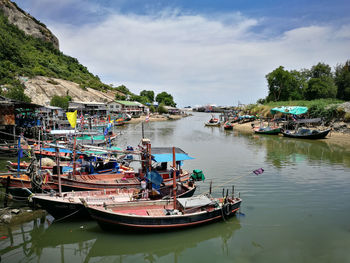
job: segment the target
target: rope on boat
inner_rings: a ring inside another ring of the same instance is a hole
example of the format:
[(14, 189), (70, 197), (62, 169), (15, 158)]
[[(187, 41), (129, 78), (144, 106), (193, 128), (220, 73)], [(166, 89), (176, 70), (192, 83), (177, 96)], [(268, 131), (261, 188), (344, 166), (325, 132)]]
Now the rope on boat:
[(55, 222), (58, 222), (63, 220), (74, 215), (82, 210), (84, 208), (80, 208), (82, 209), (77, 210), (70, 214), (56, 220), (55, 218)]

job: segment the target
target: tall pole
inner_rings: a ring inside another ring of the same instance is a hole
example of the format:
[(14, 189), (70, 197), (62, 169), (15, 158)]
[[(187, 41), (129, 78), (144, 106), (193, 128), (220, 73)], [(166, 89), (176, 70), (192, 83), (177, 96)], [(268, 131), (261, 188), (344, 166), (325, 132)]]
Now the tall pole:
[(59, 196), (61, 196), (62, 191), (61, 187), (61, 183), (60, 168), (60, 152), (58, 147), (56, 145), (56, 164), (57, 168), (58, 184), (59, 192)]
[(173, 191), (174, 205), (174, 209), (176, 209), (176, 162), (175, 151), (175, 147), (173, 147)]

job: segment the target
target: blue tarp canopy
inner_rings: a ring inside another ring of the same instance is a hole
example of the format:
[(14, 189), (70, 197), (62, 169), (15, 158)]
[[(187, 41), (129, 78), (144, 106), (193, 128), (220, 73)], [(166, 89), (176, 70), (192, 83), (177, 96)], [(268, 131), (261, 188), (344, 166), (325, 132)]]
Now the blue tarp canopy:
[[(172, 151), (173, 151), (172, 147), (152, 147), (151, 150), (152, 158), (154, 161), (159, 163), (164, 162), (172, 162), (173, 160), (173, 155)], [(195, 158), (191, 157), (185, 152), (181, 149), (177, 147), (175, 147), (175, 157), (176, 161), (181, 161), (193, 159)]]
[(307, 107), (295, 106), (284, 106), (280, 107), (272, 108), (271, 111), (272, 114), (277, 114), (275, 113), (279, 112), (286, 114), (289, 114), (298, 115), (306, 113), (308, 110), (308, 108)]
[[(154, 161), (157, 162), (161, 163), (162, 162), (172, 162), (173, 160), (173, 154), (152, 154), (153, 158)], [(180, 153), (175, 153), (175, 157), (176, 161), (180, 161), (193, 159), (195, 158), (191, 157), (186, 154)]]
[[(56, 149), (54, 148), (41, 148), (42, 151), (52, 152), (56, 152)], [(73, 153), (73, 151), (67, 149), (61, 148), (59, 150), (60, 153)], [(77, 151), (76, 153), (78, 154), (82, 154), (82, 153)]]
[[(43, 151), (54, 152), (56, 152), (56, 149), (54, 148), (42, 148)], [(63, 148), (59, 149), (59, 152), (68, 153), (72, 153), (72, 151), (67, 149), (61, 149)]]

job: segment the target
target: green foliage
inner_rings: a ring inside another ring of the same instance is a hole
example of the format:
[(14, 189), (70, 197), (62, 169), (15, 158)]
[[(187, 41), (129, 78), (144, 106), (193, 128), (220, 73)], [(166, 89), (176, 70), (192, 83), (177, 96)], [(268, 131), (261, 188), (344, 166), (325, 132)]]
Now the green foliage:
[(24, 92), (24, 88), (22, 85), (18, 84), (10, 87), (8, 92), (4, 94), (6, 98), (14, 99), (20, 101), (29, 103), (31, 102), (31, 98), (27, 96)]
[(98, 77), (90, 73), (87, 68), (80, 64), (77, 59), (65, 55), (51, 45), (53, 44), (26, 35), (14, 25), (9, 24), (7, 19), (0, 10), (0, 84), (8, 84), (10, 80), (20, 76), (34, 77), (38, 75), (63, 79), (75, 82), (81, 85), (81, 87), (88, 87), (99, 90), (105, 90), (111, 88), (107, 85), (102, 83)]
[(316, 78), (312, 78), (309, 80), (307, 88), (305, 90), (305, 99), (311, 100), (315, 99), (326, 98), (336, 98), (337, 91), (337, 87), (336, 87), (332, 78), (327, 76), (321, 76), (323, 77)]
[(115, 100), (122, 100), (122, 101), (126, 100), (126, 96), (122, 95), (118, 93), (116, 93), (115, 96)]
[(148, 98), (149, 103), (153, 103), (154, 101), (154, 91), (150, 91), (144, 90), (140, 92), (140, 96)]
[(270, 110), (275, 107), (286, 106), (303, 106), (308, 107), (308, 113), (307, 113), (310, 118), (317, 118), (322, 117), (326, 120), (329, 120), (333, 118), (337, 118), (342, 117), (343, 113), (338, 110), (337, 107), (340, 104), (344, 102), (339, 100), (333, 99), (320, 99), (316, 100), (308, 101), (309, 100), (288, 101), (270, 102), (263, 105), (251, 105), (249, 108), (252, 114), (259, 114), (263, 116), (269, 116)]
[(162, 104), (162, 103), (167, 106), (177, 107), (176, 106), (176, 104), (173, 99), (172, 95), (167, 93), (168, 92), (163, 92), (159, 93), (156, 97), (156, 101), (160, 104)]
[(301, 85), (299, 84), (297, 79), (295, 75), (297, 75), (296, 72), (292, 73), (283, 69), (285, 68), (281, 66), (270, 73), (265, 76), (267, 80), (269, 89), (269, 94), (267, 98), (268, 101), (291, 100), (300, 98), (300, 93), (302, 93), (301, 89)]
[[(322, 63), (315, 65), (309, 70), (307, 69), (287, 71), (282, 66), (267, 74), (266, 77), (268, 83), (269, 93), (264, 102), (278, 101), (301, 100), (305, 99), (310, 100), (326, 98), (330, 98), (349, 99), (350, 95), (350, 77), (349, 66), (350, 62), (348, 62), (343, 65), (339, 65), (336, 69), (335, 78), (329, 65)], [(263, 100), (258, 101), (263, 103)]]
[(159, 114), (168, 113), (168, 111), (165, 107), (164, 103), (160, 103), (158, 106), (158, 112)]
[(130, 100), (133, 101), (137, 101), (145, 105), (145, 104), (149, 103), (149, 101), (148, 97), (141, 96), (135, 95), (134, 94), (130, 96)]
[(347, 60), (345, 64), (339, 64), (336, 66), (335, 73), (335, 84), (337, 85), (338, 89), (337, 94), (337, 98), (349, 101), (350, 99), (350, 60)]
[(149, 108), (150, 112), (153, 113), (157, 110), (155, 108), (152, 104)]
[(68, 109), (70, 98), (71, 100), (70, 96), (62, 96), (54, 95), (51, 100), (50, 103), (51, 106), (61, 107), (61, 108), (66, 110)]
[(116, 90), (126, 95), (130, 94), (128, 95), (132, 94), (128, 88), (124, 85), (121, 85), (115, 88), (115, 90)]

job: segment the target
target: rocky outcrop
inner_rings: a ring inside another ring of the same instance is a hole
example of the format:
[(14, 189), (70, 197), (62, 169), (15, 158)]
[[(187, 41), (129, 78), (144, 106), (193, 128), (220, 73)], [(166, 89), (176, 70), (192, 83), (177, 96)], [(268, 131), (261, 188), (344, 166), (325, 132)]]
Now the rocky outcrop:
[(50, 100), (54, 95), (63, 96), (69, 95), (73, 101), (92, 102), (107, 102), (115, 100), (115, 94), (119, 92), (113, 91), (102, 92), (94, 89), (88, 88), (84, 89), (80, 88), (79, 84), (69, 81), (60, 79), (38, 76), (30, 79), (20, 78), (25, 86), (25, 94), (31, 98), (33, 103), (41, 105), (46, 106), (50, 105)]
[(9, 23), (16, 25), (20, 29), (26, 34), (43, 40), (47, 42), (51, 42), (55, 48), (59, 49), (59, 42), (56, 36), (54, 36), (50, 30), (43, 24), (27, 13), (21, 9), (14, 3), (8, 0), (0, 0), (0, 10), (7, 16)]

